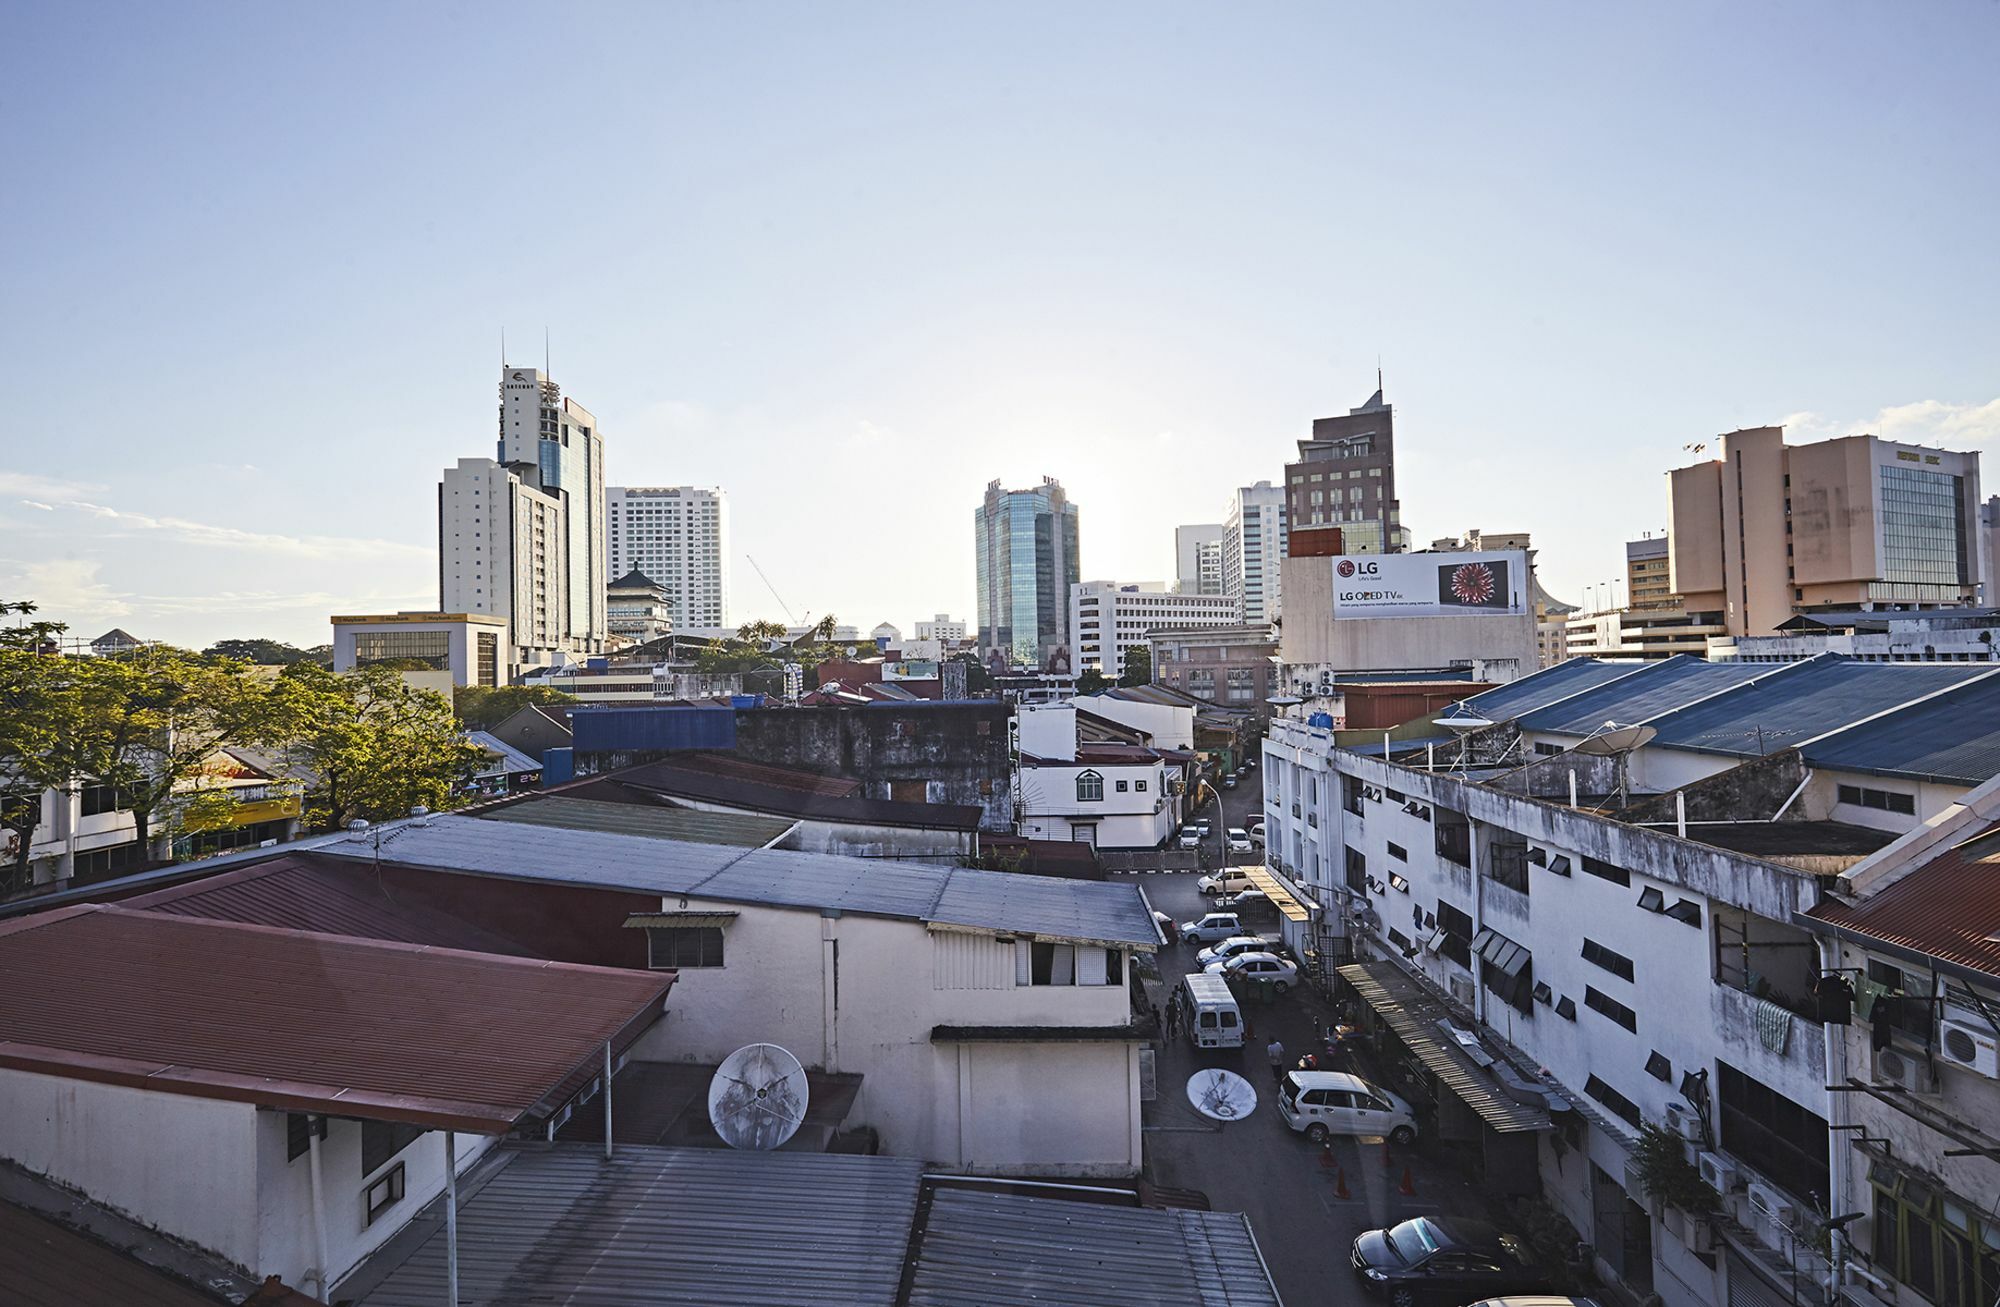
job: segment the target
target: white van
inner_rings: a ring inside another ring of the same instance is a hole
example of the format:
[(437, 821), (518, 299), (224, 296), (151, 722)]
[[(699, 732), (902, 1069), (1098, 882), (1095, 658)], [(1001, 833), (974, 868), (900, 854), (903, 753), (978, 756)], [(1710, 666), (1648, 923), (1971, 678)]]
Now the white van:
[(1291, 1130), (1305, 1133), (1312, 1142), (1320, 1143), (1333, 1134), (1384, 1137), (1404, 1146), (1416, 1138), (1417, 1127), (1413, 1111), (1403, 1099), (1350, 1073), (1294, 1070), (1288, 1074), (1279, 1094), (1279, 1113)]
[(1241, 1048), (1244, 1043), (1243, 1023), (1239, 1007), (1225, 980), (1219, 975), (1196, 973), (1183, 976), (1181, 996), (1190, 1040), (1196, 1048)]

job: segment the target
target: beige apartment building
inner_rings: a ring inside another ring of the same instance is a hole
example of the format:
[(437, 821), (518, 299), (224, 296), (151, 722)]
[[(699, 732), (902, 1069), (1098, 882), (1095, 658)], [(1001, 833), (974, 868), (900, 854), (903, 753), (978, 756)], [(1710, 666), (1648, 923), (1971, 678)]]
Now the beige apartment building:
[(1782, 427), (1760, 427), (1721, 435), (1721, 458), (1670, 471), (1669, 586), (1691, 616), (1717, 615), (1730, 636), (1769, 634), (1796, 613), (1847, 609), (1924, 608), (1970, 604), (1976, 600), (1982, 567), (1978, 523), (1978, 454), (1943, 451), (1861, 435), (1796, 446), (1785, 445)]

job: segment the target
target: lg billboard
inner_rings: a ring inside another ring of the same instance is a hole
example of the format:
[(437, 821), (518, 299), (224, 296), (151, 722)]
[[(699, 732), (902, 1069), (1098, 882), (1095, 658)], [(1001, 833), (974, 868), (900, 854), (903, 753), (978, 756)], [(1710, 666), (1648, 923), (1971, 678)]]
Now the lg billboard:
[(1334, 574), (1333, 617), (1339, 619), (1486, 615), (1519, 616), (1528, 612), (1528, 572), (1525, 552), (1508, 551), (1476, 553), (1422, 553), (1340, 556), (1332, 560)]

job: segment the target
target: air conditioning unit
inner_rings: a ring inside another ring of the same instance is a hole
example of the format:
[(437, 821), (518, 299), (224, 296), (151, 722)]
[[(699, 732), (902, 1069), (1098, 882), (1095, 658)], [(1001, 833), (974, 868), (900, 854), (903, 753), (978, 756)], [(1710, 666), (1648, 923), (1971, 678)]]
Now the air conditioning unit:
[(1763, 1183), (1752, 1183), (1747, 1186), (1746, 1201), (1750, 1223), (1766, 1246), (1776, 1251), (1785, 1251), (1796, 1241), (1792, 1231), (1795, 1209), (1779, 1190)]
[(1468, 1007), (1472, 1004), (1474, 997), (1473, 983), (1469, 976), (1452, 976), (1449, 981), (1449, 991), (1453, 1000)]
[(1719, 1193), (1724, 1212), (1733, 1219), (1742, 1222), (1744, 1201), (1739, 1189), (1743, 1182), (1740, 1171), (1732, 1161), (1716, 1152), (1701, 1152), (1697, 1160), (1698, 1167), (1702, 1180)]
[(2000, 1078), (2000, 1039), (1989, 1024), (1975, 1017), (1948, 1016), (1939, 1023), (1938, 1054), (1950, 1064), (1977, 1072), (1989, 1078)]
[(1873, 1080), (1879, 1085), (1896, 1088), (1915, 1094), (1929, 1094), (1935, 1091), (1934, 1078), (1924, 1058), (1891, 1047), (1874, 1052)]
[(1656, 1218), (1659, 1214), (1660, 1202), (1648, 1192), (1641, 1169), (1635, 1160), (1627, 1159), (1623, 1175), (1623, 1187), (1629, 1199), (1652, 1212)]
[(1684, 1140), (1698, 1142), (1703, 1138), (1700, 1116), (1691, 1105), (1678, 1102), (1669, 1102), (1665, 1109), (1667, 1131)]

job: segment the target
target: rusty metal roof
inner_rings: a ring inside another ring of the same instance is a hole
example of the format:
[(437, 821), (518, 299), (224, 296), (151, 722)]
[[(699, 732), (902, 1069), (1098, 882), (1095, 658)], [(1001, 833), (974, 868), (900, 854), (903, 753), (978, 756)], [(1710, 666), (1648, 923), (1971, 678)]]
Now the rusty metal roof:
[(1863, 937), (1988, 976), (2000, 977), (2000, 824), (1994, 824), (1856, 903), (1827, 899), (1804, 915), (1809, 922), (1819, 922), (1846, 935)]
[(126, 1254), (11, 1203), (0, 1203), (0, 1301), (15, 1307), (127, 1307), (143, 1303), (151, 1307), (222, 1307), (225, 1301), (148, 1265)]
[(177, 916), (110, 905), (81, 905), (0, 923), (0, 1066), (194, 1096), (480, 1133), (499, 1133), (559, 1106), (561, 1091), (589, 1069), (606, 1040), (629, 1039), (636, 1026), (655, 1020), (673, 975), (558, 963)]

